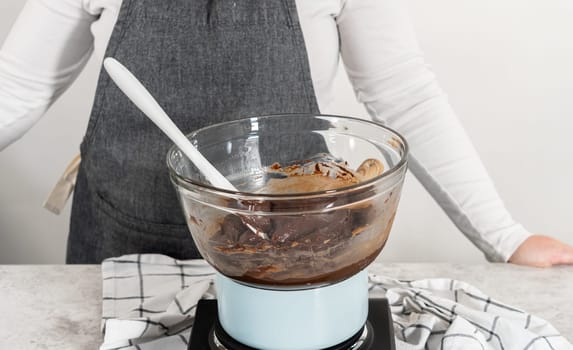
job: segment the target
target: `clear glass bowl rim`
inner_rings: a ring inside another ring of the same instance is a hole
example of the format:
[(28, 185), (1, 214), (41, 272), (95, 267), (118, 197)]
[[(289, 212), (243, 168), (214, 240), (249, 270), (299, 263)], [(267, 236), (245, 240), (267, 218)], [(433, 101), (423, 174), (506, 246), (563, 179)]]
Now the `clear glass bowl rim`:
[(395, 166), (384, 172), (380, 175), (366, 181), (353, 185), (330, 190), (311, 192), (287, 194), (264, 194), (251, 192), (233, 191), (219, 188), (197, 181), (184, 177), (177, 172), (171, 165), (171, 155), (179, 149), (176, 145), (171, 146), (167, 153), (166, 160), (167, 165), (171, 178), (177, 185), (181, 186), (190, 191), (197, 190), (216, 195), (228, 198), (239, 198), (245, 200), (252, 200), (279, 199), (284, 200), (299, 199), (306, 199), (318, 197), (345, 194), (350, 192), (361, 191), (371, 186), (374, 186), (383, 180), (391, 177), (407, 166), (409, 151), (409, 147), (407, 142), (403, 136), (396, 131), (386, 126), (379, 123), (361, 118), (328, 114), (298, 113), (283, 113), (246, 117), (235, 120), (218, 123), (201, 128), (185, 135), (189, 140), (195, 135), (210, 129), (214, 129), (223, 125), (235, 124), (239, 124), (251, 119), (266, 119), (290, 117), (301, 118), (316, 117), (324, 119), (335, 118), (355, 121), (372, 125), (374, 127), (382, 129), (390, 133), (394, 137), (398, 138), (403, 148), (404, 152), (400, 160)]

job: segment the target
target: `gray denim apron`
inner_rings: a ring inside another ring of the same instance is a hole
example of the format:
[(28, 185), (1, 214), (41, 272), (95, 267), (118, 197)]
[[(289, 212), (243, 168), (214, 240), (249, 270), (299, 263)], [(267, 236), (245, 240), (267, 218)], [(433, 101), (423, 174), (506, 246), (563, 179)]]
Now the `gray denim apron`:
[[(136, 75), (157, 99), (178, 126), (186, 133), (211, 124), (249, 116), (283, 113), (319, 113), (310, 75), (307, 55), (294, 0), (124, 0), (106, 54), (119, 60)], [(92, 112), (81, 148), (82, 159), (74, 195), (67, 255), (67, 263), (98, 263), (108, 257), (134, 253), (162, 253), (179, 259), (200, 257), (189, 233), (174, 188), (170, 182), (165, 159), (170, 142), (118, 89), (106, 73), (101, 72)]]

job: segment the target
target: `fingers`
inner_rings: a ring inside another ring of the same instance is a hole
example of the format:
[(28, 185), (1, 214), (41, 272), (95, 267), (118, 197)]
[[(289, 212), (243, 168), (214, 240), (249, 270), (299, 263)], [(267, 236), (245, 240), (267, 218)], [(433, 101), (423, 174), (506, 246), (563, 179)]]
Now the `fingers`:
[(573, 265), (573, 247), (562, 242), (558, 241), (557, 241), (559, 245), (558, 250), (559, 248), (560, 252), (557, 257), (553, 263), (555, 265)]

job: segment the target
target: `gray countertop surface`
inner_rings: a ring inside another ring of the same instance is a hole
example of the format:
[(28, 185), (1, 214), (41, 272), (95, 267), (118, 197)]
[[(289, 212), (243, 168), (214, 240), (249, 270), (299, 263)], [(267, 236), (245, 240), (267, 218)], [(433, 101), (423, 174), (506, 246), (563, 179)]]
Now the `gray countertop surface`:
[[(0, 349), (97, 349), (101, 341), (100, 325), (101, 307), (101, 274), (99, 265), (0, 265)], [(573, 341), (573, 267), (558, 267), (547, 269), (526, 268), (507, 264), (478, 264), (474, 265), (431, 263), (375, 263), (368, 269), (372, 272), (400, 279), (413, 279), (443, 277), (465, 281), (477, 287), (493, 298), (523, 309), (552, 323), (569, 341)]]

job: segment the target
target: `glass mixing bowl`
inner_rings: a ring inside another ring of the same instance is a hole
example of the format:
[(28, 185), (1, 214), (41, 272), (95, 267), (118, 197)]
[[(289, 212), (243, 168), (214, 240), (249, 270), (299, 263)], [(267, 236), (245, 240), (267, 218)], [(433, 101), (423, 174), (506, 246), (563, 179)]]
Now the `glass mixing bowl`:
[[(301, 289), (339, 282), (361, 271), (375, 259), (386, 243), (397, 208), (407, 165), (407, 144), (399, 134), (377, 123), (355, 118), (320, 115), (295, 115), (290, 114), (248, 118), (210, 126), (191, 133), (188, 138), (209, 161), (237, 188), (236, 192), (213, 188), (197, 168), (175, 146), (168, 152), (167, 161), (171, 179), (177, 190), (190, 232), (202, 256), (222, 274), (240, 282), (269, 289)], [(266, 183), (285, 175), (269, 171), (275, 163), (295, 165), (306, 159), (320, 160), (333, 159), (347, 161), (348, 168), (355, 169), (365, 160), (371, 158), (378, 159), (384, 166), (383, 173), (365, 181), (340, 188), (313, 192), (265, 193)]]

